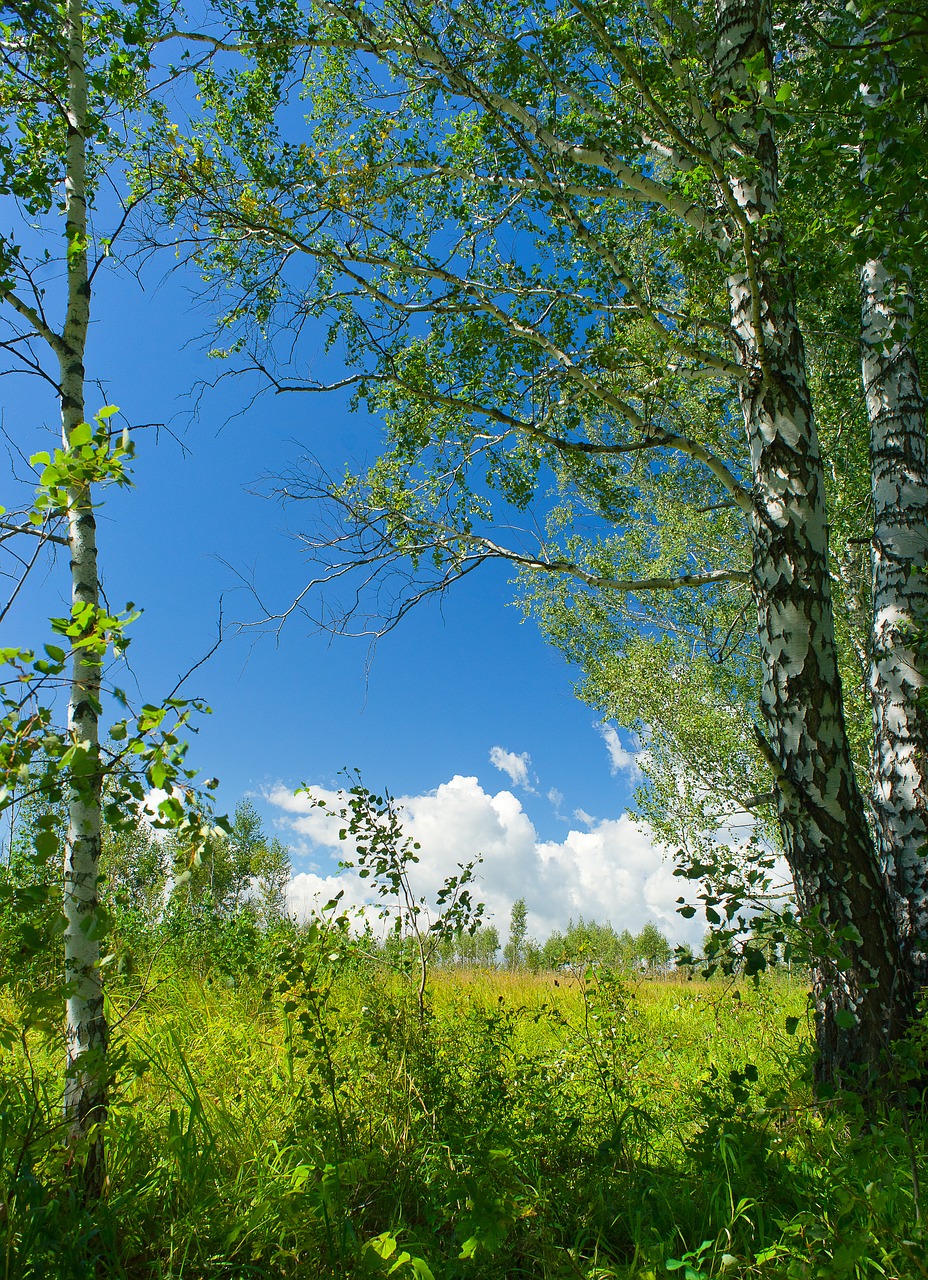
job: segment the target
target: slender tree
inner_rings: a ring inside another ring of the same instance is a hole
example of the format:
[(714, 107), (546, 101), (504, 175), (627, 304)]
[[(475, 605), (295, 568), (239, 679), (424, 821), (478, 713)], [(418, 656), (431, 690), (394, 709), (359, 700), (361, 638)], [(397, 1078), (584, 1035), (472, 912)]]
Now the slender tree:
[(287, 917), (287, 888), (291, 878), (292, 868), (289, 848), (275, 837), (262, 852), (255, 869), (257, 899), (261, 918), (265, 927), (271, 927)]
[(511, 912), (509, 930), (509, 938), (504, 951), (504, 955), (507, 965), (512, 969), (518, 968), (522, 965), (527, 934), (527, 911), (525, 899), (520, 897), (513, 904)]
[(649, 923), (644, 926), (634, 942), (635, 951), (645, 963), (649, 969), (657, 968), (668, 964), (672, 957), (671, 948), (665, 936), (653, 923)]
[[(15, 362), (44, 371), (44, 363), (34, 355), (34, 343), (43, 343), (53, 360), (46, 375), (59, 396), (63, 455), (72, 457), (90, 438), (85, 405), (85, 354), (91, 306), (88, 206), (93, 184), (88, 174), (88, 152), (101, 132), (88, 99), (88, 68), (93, 62), (106, 79), (113, 50), (111, 26), (117, 10), (98, 15), (100, 25), (87, 44), (85, 12), (77, 0), (58, 5), (30, 4), (8, 6), (9, 20), (2, 47), (9, 143), (4, 149), (4, 194), (21, 200), (26, 215), (59, 214), (65, 284), (57, 324), (52, 318), (34, 257), (8, 233), (2, 243), (4, 274), (1, 299), (12, 322), (5, 349)], [(88, 474), (73, 466), (62, 478), (64, 492), (61, 506), (71, 571), (71, 661), (67, 726), (73, 761), (68, 773), (68, 826), (64, 854), (65, 976), (68, 987), (66, 1028), (67, 1060), (65, 1108), (76, 1138), (93, 1133), (86, 1168), (86, 1185), (91, 1194), (98, 1194), (103, 1179), (102, 1126), (106, 1102), (103, 1063), (107, 1042), (97, 926), (102, 784), (99, 745), (102, 655), (99, 642), (106, 612), (101, 609), (93, 488)]]
[[(1, 540), (5, 549), (31, 539), (36, 550), (23, 556), (5, 616), (43, 547), (64, 547), (70, 567), (70, 616), (51, 621), (64, 647), (47, 645), (44, 659), (24, 650), (3, 650), (16, 686), (3, 688), (2, 809), (23, 781), (49, 806), (64, 796), (68, 814), (62, 865), (66, 1060), (64, 1106), (75, 1163), (86, 1198), (98, 1196), (105, 1179), (103, 1128), (107, 1106), (107, 1028), (100, 957), (103, 924), (99, 896), (103, 804), (115, 825), (133, 826), (145, 788), (189, 783), (182, 745), (173, 730), (191, 709), (177, 699), (165, 707), (148, 706), (109, 727), (112, 741), (104, 750), (100, 734), (106, 662), (126, 649), (126, 616), (113, 616), (102, 599), (95, 510), (107, 484), (128, 484), (129, 429), (112, 430), (113, 407), (103, 406), (88, 422), (86, 354), (94, 278), (106, 261), (112, 262), (135, 207), (148, 193), (144, 187), (122, 198), (135, 130), (147, 101), (151, 44), (164, 23), (156, 0), (120, 0), (88, 6), (76, 0), (25, 0), (4, 5), (0, 41), (0, 113), (3, 121), (0, 186), (8, 221), (0, 239), (0, 346), (9, 372), (35, 375), (51, 387), (60, 408), (60, 448), (31, 458), (39, 472), (36, 498), (22, 513), (3, 512)], [(184, 801), (169, 794), (160, 814), (200, 831), (199, 818), (186, 819)], [(67, 724), (62, 732), (55, 729), (54, 685), (67, 687)], [(47, 818), (35, 842), (45, 859), (57, 844), (52, 816)]]

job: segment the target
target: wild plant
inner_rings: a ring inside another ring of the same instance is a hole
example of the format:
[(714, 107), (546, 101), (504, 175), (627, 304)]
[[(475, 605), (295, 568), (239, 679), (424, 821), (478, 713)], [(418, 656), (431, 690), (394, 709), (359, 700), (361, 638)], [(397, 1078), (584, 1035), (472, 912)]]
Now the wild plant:
[[(389, 931), (396, 940), (409, 939), (415, 959), (414, 968), (419, 1016), (424, 1019), (429, 967), (442, 945), (462, 932), (476, 933), (484, 912), (484, 904), (474, 901), (471, 891), (481, 856), (459, 866), (457, 875), (447, 876), (436, 894), (434, 908), (413, 884), (413, 870), (419, 861), (420, 845), (405, 833), (400, 807), (387, 790), (381, 797), (364, 786), (357, 771), (353, 785), (346, 791), (344, 804), (334, 811), (325, 800), (314, 799), (316, 804), (344, 822), (338, 837), (352, 847), (352, 855), (340, 861), (341, 868), (356, 871), (359, 878), (369, 882), (380, 902), (378, 917), (389, 922)], [(312, 796), (311, 790), (302, 787), (302, 791)]]

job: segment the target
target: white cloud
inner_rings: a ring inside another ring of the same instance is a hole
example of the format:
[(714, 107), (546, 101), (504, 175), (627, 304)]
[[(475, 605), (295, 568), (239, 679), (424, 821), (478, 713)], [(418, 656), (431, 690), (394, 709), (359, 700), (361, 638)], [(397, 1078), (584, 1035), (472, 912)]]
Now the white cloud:
[[(673, 942), (699, 943), (706, 926), (700, 914), (687, 922), (674, 910), (682, 886), (645, 829), (626, 816), (601, 821), (586, 815), (589, 830), (570, 830), (563, 840), (542, 840), (518, 798), (507, 789), (491, 795), (475, 778), (457, 775), (428, 794), (397, 798), (404, 811), (406, 831), (421, 844), (419, 864), (414, 868), (416, 891), (432, 898), (444, 879), (479, 854), (483, 855), (477, 897), (487, 904), (487, 917), (505, 937), (513, 900), (524, 896), (529, 912), (529, 931), (541, 939), (577, 916), (610, 921), (617, 930), (627, 928), (636, 933), (648, 922), (655, 922)], [(318, 862), (320, 848), (338, 857), (347, 849), (338, 838), (339, 820), (328, 818), (306, 795), (295, 797), (283, 787), (276, 787), (267, 798), (282, 812), (281, 824), (307, 838)], [(343, 870), (324, 876), (318, 869), (294, 876), (290, 891), (291, 909), (302, 915), (343, 888), (347, 905), (364, 904), (366, 884)], [(313, 795), (337, 803), (338, 793), (313, 787)]]
[(565, 798), (563, 793), (558, 788), (552, 788), (547, 791), (546, 796), (554, 811), (556, 817), (564, 821), (568, 820), (563, 813), (562, 810)]
[(628, 927), (634, 933), (653, 919), (673, 941), (700, 941), (706, 922), (687, 923), (676, 913), (676, 900), (680, 895), (680, 880), (673, 875), (673, 867), (652, 844), (648, 832), (625, 814), (618, 819), (597, 821), (587, 832), (570, 831), (563, 842), (546, 842), (537, 846), (543, 881), (561, 916), (565, 913), (586, 918), (609, 919), (618, 930)]
[(365, 883), (349, 872), (323, 876), (311, 872), (296, 874), (290, 881), (287, 891), (288, 910), (299, 918), (304, 919), (313, 913), (319, 911), (340, 894), (339, 911), (359, 912), (370, 903), (365, 891)]
[(341, 844), (337, 833), (345, 826), (339, 817), (331, 814), (329, 810), (338, 810), (343, 802), (343, 792), (313, 786), (311, 795), (304, 792), (296, 793), (278, 783), (266, 796), (268, 802), (291, 816), (284, 820), (284, 825), (306, 837), (315, 844), (325, 847), (339, 848)]
[(140, 810), (141, 817), (148, 822), (160, 819), (159, 808), (160, 804), (171, 796), (182, 798), (182, 793), (173, 788), (170, 792), (162, 788), (150, 788), (145, 794), (141, 803)]
[(640, 752), (626, 749), (623, 745), (616, 729), (610, 725), (603, 723), (596, 725), (605, 742), (610, 760), (610, 767), (613, 775), (625, 770), (636, 771), (638, 766), (638, 759)]
[(499, 746), (494, 746), (490, 748), (489, 758), (491, 763), (498, 769), (509, 777), (512, 783), (531, 793), (535, 794), (535, 789), (531, 782), (529, 772), (531, 765), (531, 758), (527, 752), (519, 753), (509, 752)]

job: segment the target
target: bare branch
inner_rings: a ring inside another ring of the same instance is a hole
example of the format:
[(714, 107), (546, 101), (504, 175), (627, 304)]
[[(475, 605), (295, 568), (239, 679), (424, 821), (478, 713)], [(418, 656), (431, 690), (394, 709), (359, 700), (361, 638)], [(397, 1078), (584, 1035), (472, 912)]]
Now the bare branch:
[(27, 563), (6, 603), (0, 611), (0, 624), (4, 621), (12, 608), (30, 573), (37, 562), (44, 545), (40, 541), (35, 547), (32, 555)]
[(17, 535), (24, 535), (36, 537), (43, 541), (67, 547), (69, 543), (67, 538), (51, 533), (43, 528), (35, 526), (27, 522), (22, 524), (11, 525), (0, 521), (0, 544)]
[(66, 346), (62, 337), (52, 329), (43, 319), (37, 310), (21, 299), (11, 288), (0, 285), (0, 301), (6, 302), (31, 325), (37, 335), (45, 340), (56, 355), (60, 357), (66, 353)]
[(485, 537), (473, 534), (460, 534), (447, 532), (448, 543), (459, 541), (464, 544), (474, 544), (483, 554), (505, 560), (525, 568), (575, 577), (589, 586), (624, 593), (659, 591), (672, 591), (685, 588), (697, 588), (733, 583), (744, 585), (750, 583), (750, 574), (736, 570), (717, 570), (701, 573), (645, 578), (614, 578), (592, 573), (572, 561), (527, 555), (502, 546)]

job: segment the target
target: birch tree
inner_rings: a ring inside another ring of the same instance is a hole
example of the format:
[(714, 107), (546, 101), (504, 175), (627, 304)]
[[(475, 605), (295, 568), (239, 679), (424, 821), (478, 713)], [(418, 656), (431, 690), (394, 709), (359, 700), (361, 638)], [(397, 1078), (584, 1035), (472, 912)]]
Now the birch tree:
[[(308, 471), (289, 477), (282, 492), (321, 511), (305, 542), (318, 563), (313, 588), (353, 575), (348, 615), (374, 584), (373, 628), (393, 625), (411, 605), (491, 559), (518, 566), (551, 610), (576, 657), (587, 625), (607, 622), (619, 666), (642, 643), (684, 647), (718, 691), (718, 718), (734, 731), (740, 803), (770, 800), (805, 928), (818, 935), (817, 1020), (822, 1076), (840, 1082), (855, 1065), (873, 1066), (914, 1012), (922, 909), (920, 741), (907, 619), (921, 620), (919, 489), (908, 480), (925, 419), (903, 348), (916, 340), (909, 313), (919, 286), (911, 265), (868, 248), (851, 285), (858, 318), (864, 280), (863, 356), (872, 436), (874, 566), (870, 641), (847, 620), (870, 608), (870, 590), (843, 572), (853, 553), (828, 545), (843, 466), (821, 443), (841, 435), (816, 389), (827, 383), (828, 336), (802, 320), (803, 305), (829, 287), (812, 255), (827, 206), (804, 203), (795, 165), (783, 165), (782, 138), (810, 165), (817, 131), (810, 109), (793, 115), (791, 74), (821, 87), (829, 46), (816, 9), (801, 8), (791, 28), (766, 0), (551, 5), (342, 3), (276, 11), (268, 29), (250, 12), (236, 38), (192, 32), (209, 47), (254, 58), (250, 68), (201, 78), (209, 122), (159, 159), (170, 210), (213, 279), (239, 285), (218, 350), (283, 394), (347, 387), (386, 421), (386, 451), (366, 474), (333, 479)], [(873, 801), (865, 799), (848, 714), (847, 670), (869, 665), (878, 760)], [(836, 23), (837, 39), (851, 50), (835, 112), (854, 129), (854, 181), (858, 194), (866, 102), (860, 100), (859, 35)], [(315, 317), (328, 317), (350, 372), (331, 385), (318, 378), (300, 340)], [(311, 104), (303, 129), (276, 106), (298, 90)], [(307, 591), (324, 624), (342, 625), (327, 596)], [(858, 440), (860, 386), (841, 393)], [(857, 251), (845, 217), (840, 286)], [(866, 178), (885, 173), (887, 151), (873, 147)], [(921, 31), (903, 31), (897, 43), (910, 58)]]
[[(159, 6), (149, 0), (86, 6), (78, 0), (5, 4), (0, 39), (0, 108), (3, 118), (0, 183), (7, 223), (0, 237), (0, 304), (5, 372), (35, 376), (53, 391), (60, 409), (60, 448), (33, 455), (37, 484), (33, 505), (3, 513), (1, 543), (15, 558), (14, 585), (2, 614), (5, 618), (43, 549), (64, 548), (70, 568), (70, 616), (51, 621), (61, 645), (47, 645), (45, 658), (26, 650), (4, 649), (0, 809), (24, 792), (50, 805), (63, 796), (68, 813), (62, 865), (66, 1057), (64, 1107), (73, 1164), (87, 1198), (99, 1195), (105, 1178), (103, 1127), (107, 1105), (107, 1028), (99, 947), (105, 923), (98, 899), (103, 808), (111, 826), (132, 825), (146, 788), (190, 785), (176, 728), (196, 706), (177, 700), (131, 713), (124, 695), (119, 695), (105, 748), (100, 735), (106, 663), (126, 649), (128, 615), (114, 615), (102, 599), (95, 510), (106, 485), (129, 483), (127, 466), (133, 450), (129, 429), (113, 430), (113, 408), (99, 405), (89, 414), (86, 354), (94, 278), (115, 257), (134, 208), (147, 192), (121, 198), (127, 158), (147, 95), (151, 44), (161, 22)], [(181, 799), (168, 795), (160, 815), (199, 832), (201, 823)], [(45, 859), (57, 843), (51, 819), (40, 825), (36, 844)], [(57, 730), (54, 690), (66, 689), (67, 724)], [(18, 555), (18, 542), (31, 542), (33, 548)]]
[[(928, 461), (926, 454), (926, 402), (922, 386), (915, 328), (916, 291), (912, 255), (921, 255), (909, 220), (923, 199), (917, 189), (925, 174), (900, 156), (899, 143), (924, 122), (899, 90), (913, 82), (911, 66), (902, 74), (891, 54), (899, 24), (888, 27), (881, 7), (860, 13), (860, 37), (870, 53), (861, 86), (863, 112), (860, 172), (863, 192), (876, 208), (864, 223), (868, 232), (867, 256), (861, 270), (861, 364), (869, 423), (874, 524), (872, 544), (873, 602), (870, 681), (874, 721), (873, 794), (877, 836), (885, 865), (896, 890), (909, 962), (923, 985), (928, 981), (928, 763), (928, 710), (920, 693), (925, 681), (917, 657), (917, 632), (928, 616)], [(923, 22), (922, 38), (908, 43), (916, 57), (928, 50), (928, 22)], [(914, 154), (924, 153), (918, 137)]]
[[(90, 315), (91, 271), (88, 255), (88, 63), (83, 6), (75, 0), (60, 7), (12, 6), (3, 41), (4, 103), (9, 122), (4, 159), (4, 195), (23, 199), (25, 220), (47, 214), (54, 206), (61, 220), (65, 281), (58, 322), (51, 315), (31, 246), (23, 251), (10, 234), (4, 236), (2, 298), (7, 315), (14, 313), (4, 348), (13, 359), (42, 372), (55, 388), (60, 404), (63, 461), (92, 440), (86, 412), (84, 359)], [(101, 604), (92, 489), (77, 467), (61, 477), (65, 492), (63, 506), (49, 516), (62, 516), (71, 569), (72, 634), (67, 729), (74, 753), (67, 787), (68, 825), (63, 868), (63, 910), (65, 918), (65, 980), (67, 985), (65, 1110), (76, 1136), (91, 1134), (85, 1181), (92, 1193), (98, 1193), (103, 1178), (102, 1126), (106, 1104), (102, 1063), (108, 1043), (100, 968), (97, 883), (100, 853), (102, 775), (99, 754)], [(42, 343), (51, 358), (49, 369), (34, 348)], [(104, 34), (104, 59), (111, 52)]]

